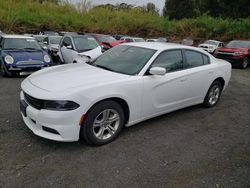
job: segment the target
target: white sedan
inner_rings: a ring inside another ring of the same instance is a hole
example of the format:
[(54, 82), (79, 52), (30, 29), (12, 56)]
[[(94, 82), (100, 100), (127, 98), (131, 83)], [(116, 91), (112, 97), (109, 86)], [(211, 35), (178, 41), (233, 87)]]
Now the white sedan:
[(231, 65), (226, 61), (217, 59), (205, 51), (192, 47), (168, 43), (141, 42), (137, 43), (129, 43), (120, 45), (106, 52), (93, 62), (89, 63), (64, 65), (45, 69), (37, 72), (26, 78), (21, 84), (20, 105), (22, 117), (26, 125), (37, 135), (49, 139), (60, 141), (76, 141), (83, 137), (89, 143), (95, 145), (107, 144), (116, 138), (124, 126), (130, 126), (142, 121), (173, 111), (189, 106), (203, 103), (207, 107), (212, 107), (216, 105), (219, 100), (221, 93), (227, 86), (231, 75)]
[(90, 60), (94, 60), (102, 54), (102, 48), (92, 36), (84, 35), (72, 34), (68, 34), (63, 37), (60, 43), (59, 48), (58, 55), (61, 62), (66, 64), (75, 63), (85, 63), (85, 62)]

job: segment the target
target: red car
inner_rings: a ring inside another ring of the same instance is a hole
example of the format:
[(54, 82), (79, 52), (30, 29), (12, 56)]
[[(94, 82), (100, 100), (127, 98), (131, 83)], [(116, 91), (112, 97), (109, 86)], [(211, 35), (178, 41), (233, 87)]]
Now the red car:
[(118, 45), (122, 43), (124, 43), (124, 41), (119, 41), (117, 40), (113, 37), (109, 35), (99, 34), (89, 34), (87, 35), (93, 36), (102, 47), (105, 50), (107, 50)]
[(215, 53), (215, 57), (226, 60), (232, 64), (232, 65), (236, 65), (239, 66), (244, 69), (250, 64), (250, 41), (248, 40), (234, 40), (230, 42), (224, 47), (220, 48), (217, 49)]

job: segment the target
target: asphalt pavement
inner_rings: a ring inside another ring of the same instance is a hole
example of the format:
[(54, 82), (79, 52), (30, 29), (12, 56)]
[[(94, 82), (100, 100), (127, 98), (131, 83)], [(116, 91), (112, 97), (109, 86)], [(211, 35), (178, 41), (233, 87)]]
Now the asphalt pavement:
[(166, 188), (183, 187), (195, 187), (200, 188), (213, 187), (217, 188), (222, 187), (228, 188), (233, 187), (241, 188), (250, 187), (250, 68), (245, 70), (233, 69), (231, 81), (227, 89), (222, 95), (221, 100), (215, 108), (204, 108), (200, 105), (194, 106), (152, 119), (124, 129), (118, 139), (107, 145), (100, 147), (90, 147), (82, 141), (71, 143), (63, 143), (47, 140), (34, 135), (25, 125), (22, 120), (19, 109), (19, 100), (20, 84), (25, 77), (5, 78), (0, 78), (0, 187), (33, 187), (54, 187), (63, 187), (67, 188), (74, 187), (100, 188), (145, 187), (153, 188), (162, 187)]

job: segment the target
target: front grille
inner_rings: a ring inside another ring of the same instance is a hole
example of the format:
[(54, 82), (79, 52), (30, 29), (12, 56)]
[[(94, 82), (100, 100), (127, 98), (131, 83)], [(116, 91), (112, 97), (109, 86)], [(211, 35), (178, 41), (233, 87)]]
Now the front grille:
[(45, 64), (41, 61), (20, 61), (16, 63), (17, 66), (28, 65), (43, 65)]
[(209, 48), (206, 46), (199, 46), (202, 48)]
[(225, 59), (230, 59), (234, 57), (234, 54), (226, 53), (218, 53), (217, 56), (218, 58)]
[(39, 110), (43, 108), (43, 104), (44, 104), (43, 100), (37, 99), (31, 96), (26, 93), (24, 93), (25, 100), (26, 100), (28, 104), (35, 108)]

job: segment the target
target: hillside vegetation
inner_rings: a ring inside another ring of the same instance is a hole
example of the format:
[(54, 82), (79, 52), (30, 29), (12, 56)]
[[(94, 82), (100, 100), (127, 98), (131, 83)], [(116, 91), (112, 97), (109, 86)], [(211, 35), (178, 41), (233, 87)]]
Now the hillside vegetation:
[(68, 5), (57, 5), (49, 3), (42, 4), (29, 0), (0, 0), (0, 29), (7, 33), (36, 33), (42, 30), (69, 31), (107, 33), (112, 34), (116, 33), (148, 37), (164, 36), (170, 38), (176, 38), (189, 37), (206, 39), (207, 38), (214, 38), (222, 40), (229, 40), (235, 38), (250, 38), (250, 19), (229, 19), (215, 18), (205, 15), (199, 17), (179, 20), (172, 20), (153, 14), (144, 12), (136, 9), (122, 10), (113, 10), (101, 7), (92, 9), (86, 13), (82, 14), (76, 12), (74, 8)]

